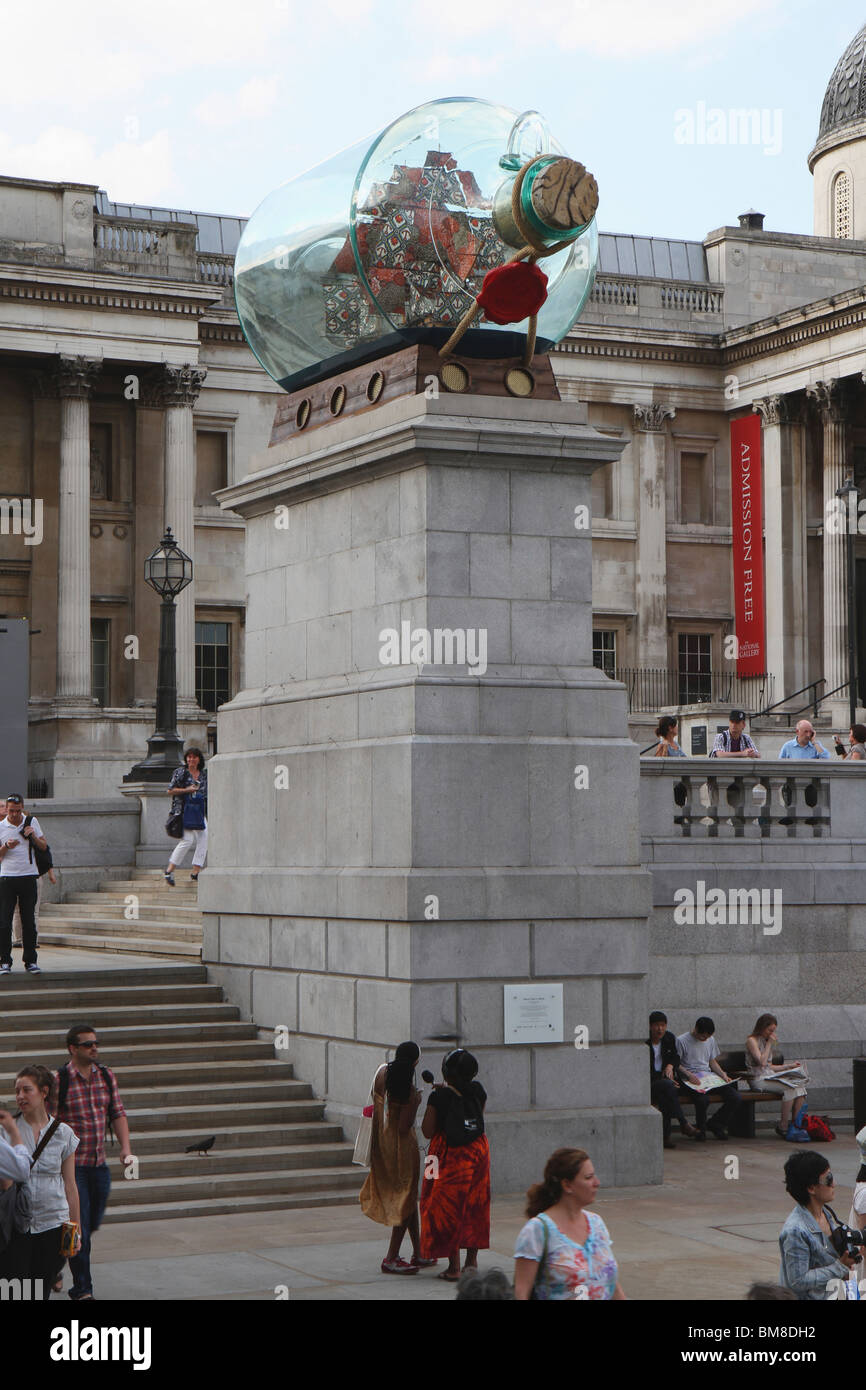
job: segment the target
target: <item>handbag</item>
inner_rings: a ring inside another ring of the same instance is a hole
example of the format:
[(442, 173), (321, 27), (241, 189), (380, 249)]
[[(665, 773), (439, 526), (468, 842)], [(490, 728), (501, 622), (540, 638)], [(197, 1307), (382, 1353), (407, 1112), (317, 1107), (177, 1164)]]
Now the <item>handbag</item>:
[[(352, 1163), (366, 1168), (370, 1167), (374, 1110), (374, 1104), (367, 1104), (362, 1110), (359, 1126), (354, 1148)], [(370, 1088), (370, 1096), (373, 1097), (373, 1087), (379, 1068), (376, 1073)]]
[[(48, 873), (53, 866), (53, 860), (50, 848), (47, 844), (44, 850), (39, 849), (28, 837), (29, 857), (31, 863), (35, 860), (38, 876), (40, 877)], [(24, 827), (29, 827), (33, 819), (32, 815), (27, 815), (24, 821)]]
[(174, 839), (181, 839), (184, 833), (183, 820), (183, 810), (170, 814), (165, 825), (165, 829), (168, 836)]

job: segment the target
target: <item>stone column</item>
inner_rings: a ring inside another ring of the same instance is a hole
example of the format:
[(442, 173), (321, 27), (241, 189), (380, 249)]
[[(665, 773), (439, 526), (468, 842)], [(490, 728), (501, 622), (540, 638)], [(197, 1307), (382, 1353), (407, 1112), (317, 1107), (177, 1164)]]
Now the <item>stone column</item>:
[[(847, 678), (846, 540), (844, 534), (828, 527), (827, 520), (837, 505), (836, 492), (844, 480), (846, 460), (846, 421), (842, 382), (838, 379), (829, 379), (806, 387), (807, 394), (816, 404), (821, 414), (823, 429), (823, 489), (824, 511), (823, 558), (823, 674), (826, 682), (824, 689), (829, 692), (837, 689)], [(834, 699), (847, 704), (847, 692), (840, 692)]]
[(65, 704), (91, 704), (90, 441), (89, 398), (95, 378), (102, 369), (102, 360), (60, 355), (49, 371), (37, 375), (36, 394), (60, 397), (60, 427), (56, 701)]
[(639, 449), (638, 470), (639, 507), (638, 512), (638, 563), (639, 581), (637, 585), (638, 640), (637, 665), (667, 669), (668, 663), (666, 552), (666, 419), (675, 417), (675, 410), (669, 406), (653, 403), (634, 405), (634, 419)]
[[(164, 526), (170, 526), (179, 545), (195, 561), (194, 505), (196, 477), (193, 409), (206, 374), (205, 369), (187, 364), (182, 366), (165, 365), (149, 379), (146, 385), (146, 403), (161, 405), (165, 411), (164, 440)], [(195, 687), (195, 574), (193, 581), (177, 600), (177, 666), (178, 712), (193, 714), (196, 708)]]
[(808, 591), (805, 519), (804, 466), (800, 400), (791, 396), (774, 395), (756, 401), (752, 407), (762, 418), (762, 436), (765, 560), (766, 666), (774, 678), (772, 701), (777, 701), (799, 689), (808, 681), (807, 655)]

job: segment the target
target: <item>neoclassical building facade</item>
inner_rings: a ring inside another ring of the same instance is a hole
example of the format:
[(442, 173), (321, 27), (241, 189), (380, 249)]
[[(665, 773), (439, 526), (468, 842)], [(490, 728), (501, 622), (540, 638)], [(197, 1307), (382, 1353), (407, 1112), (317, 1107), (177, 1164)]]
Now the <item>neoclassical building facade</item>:
[[(642, 739), (660, 710), (741, 703), (753, 712), (808, 687), (835, 694), (821, 708), (841, 725), (847, 704), (845, 536), (825, 523), (837, 489), (849, 473), (866, 493), (866, 25), (844, 53), (829, 83), (809, 164), (814, 177), (814, 234), (796, 235), (764, 229), (761, 213), (745, 213), (696, 242), (602, 233), (600, 268), (588, 308), (551, 358), (562, 398), (588, 403), (590, 424), (626, 442), (621, 458), (595, 475), (593, 505), (595, 663), (628, 684), (634, 737)], [(168, 525), (195, 561), (195, 578), (178, 605), (179, 716), (183, 736), (213, 743), (216, 708), (243, 687), (244, 572), (242, 519), (219, 505), (218, 493), (243, 478), (248, 458), (266, 448), (279, 392), (242, 340), (231, 294), (232, 262), (243, 222), (239, 218), (116, 204), (94, 185), (0, 178), (0, 616), (30, 620), (29, 794), (90, 797), (114, 794), (122, 777), (143, 755), (154, 712), (160, 602), (143, 581), (144, 561)], [(749, 415), (761, 418), (766, 644), (763, 674), (739, 679), (729, 640), (733, 633), (730, 421)], [(856, 537), (857, 614), (866, 614), (866, 538)], [(866, 697), (866, 629), (858, 616), (860, 697)], [(38, 538), (16, 522), (27, 502), (41, 518)]]

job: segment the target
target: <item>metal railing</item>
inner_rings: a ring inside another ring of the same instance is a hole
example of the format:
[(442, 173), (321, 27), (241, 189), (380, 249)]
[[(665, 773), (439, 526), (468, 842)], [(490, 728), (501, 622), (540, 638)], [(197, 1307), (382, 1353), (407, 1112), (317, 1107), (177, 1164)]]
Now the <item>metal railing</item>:
[(685, 706), (706, 703), (739, 706), (748, 711), (762, 708), (766, 699), (772, 699), (773, 677), (769, 673), (741, 678), (732, 672), (686, 673), (670, 668), (626, 668), (618, 667), (605, 673), (626, 686), (629, 712), (668, 712)]

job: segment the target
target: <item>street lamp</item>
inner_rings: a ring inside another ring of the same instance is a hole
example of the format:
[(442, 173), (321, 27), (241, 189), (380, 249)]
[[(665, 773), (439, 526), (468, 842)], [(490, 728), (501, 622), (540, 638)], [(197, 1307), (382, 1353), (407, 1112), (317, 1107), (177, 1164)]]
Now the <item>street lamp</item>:
[(148, 757), (123, 778), (124, 782), (165, 782), (182, 762), (183, 742), (177, 730), (177, 711), (175, 598), (192, 581), (194, 564), (173, 538), (171, 528), (167, 528), (165, 536), (144, 563), (145, 581), (161, 596), (160, 629), (156, 705), (156, 730), (148, 740)]
[[(857, 692), (857, 668), (855, 614), (855, 582), (854, 529), (851, 525), (851, 518), (858, 515), (856, 499), (860, 494), (853, 478), (849, 476), (836, 491), (835, 496), (843, 501), (843, 513), (845, 517), (846, 535), (846, 571), (847, 617), (848, 672), (849, 708), (849, 724), (854, 725), (856, 718)], [(855, 504), (851, 507), (851, 494), (854, 494)]]

